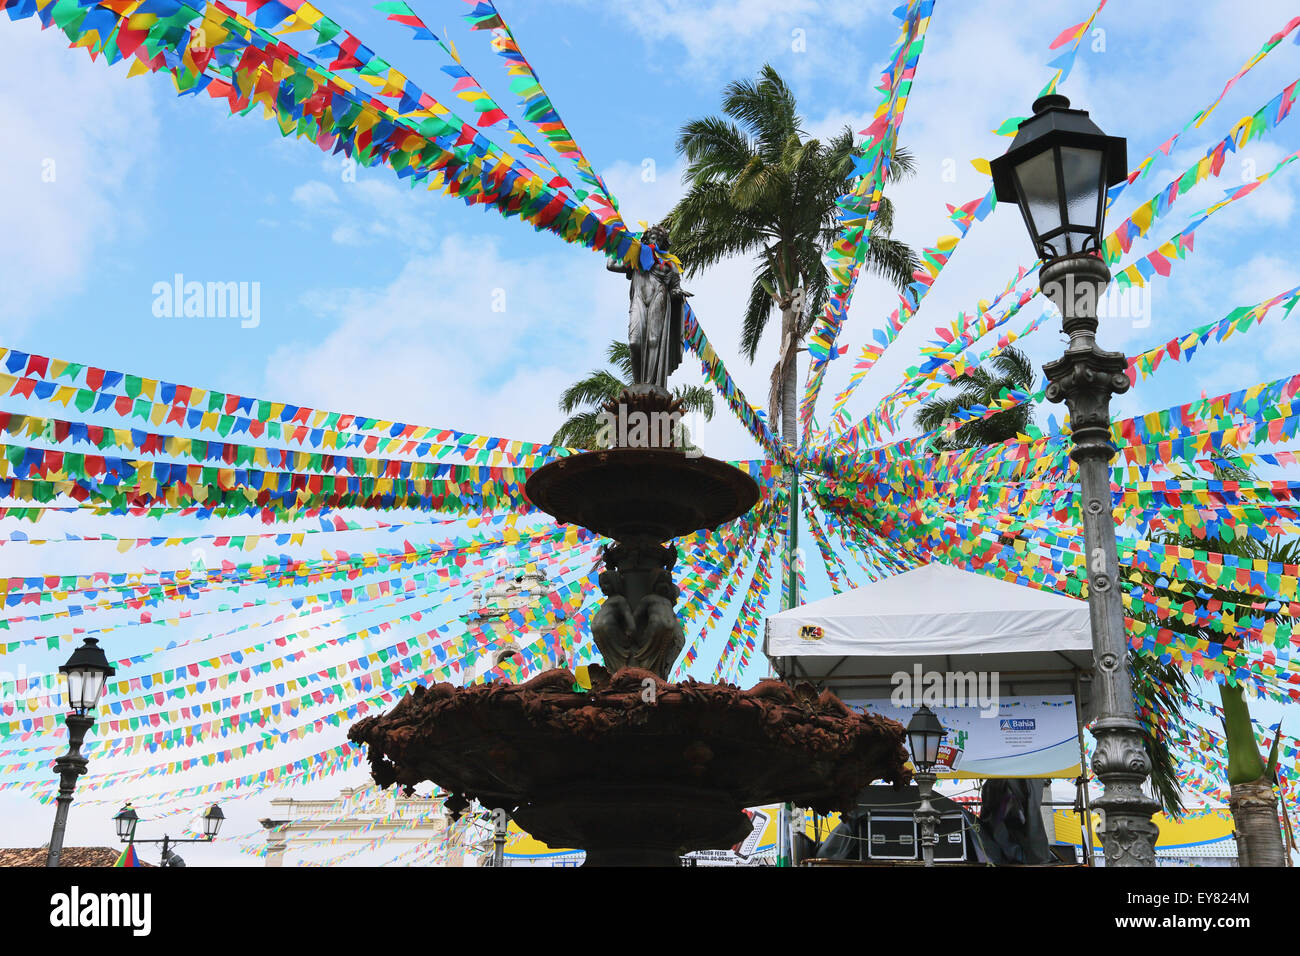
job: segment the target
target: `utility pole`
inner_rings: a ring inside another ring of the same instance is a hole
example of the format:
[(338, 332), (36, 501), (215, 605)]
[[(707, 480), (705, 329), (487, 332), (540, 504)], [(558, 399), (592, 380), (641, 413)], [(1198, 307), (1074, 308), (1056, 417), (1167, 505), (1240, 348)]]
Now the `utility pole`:
[[(798, 546), (799, 488), (800, 473), (797, 465), (791, 465), (788, 498), (787, 543), (787, 576), (783, 611), (799, 606)], [(789, 867), (793, 865), (793, 832), (794, 806), (788, 802), (781, 806), (778, 816), (777, 851), (777, 867)], [(788, 446), (794, 451), (793, 443)]]

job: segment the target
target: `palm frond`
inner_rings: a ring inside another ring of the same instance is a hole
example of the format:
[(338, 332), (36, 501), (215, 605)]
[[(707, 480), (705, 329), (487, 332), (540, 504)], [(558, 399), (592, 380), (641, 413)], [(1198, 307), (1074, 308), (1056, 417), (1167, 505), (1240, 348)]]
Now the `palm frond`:
[(674, 251), (682, 262), (687, 275), (691, 275), (726, 258), (746, 254), (765, 247), (768, 236), (757, 220), (733, 202), (729, 183), (709, 181), (692, 186), (667, 217)]
[(630, 347), (628, 343), (616, 340), (611, 342), (607, 352), (607, 362), (621, 372), (624, 380), (630, 381), (634, 376)]
[(776, 287), (777, 283), (776, 276), (770, 265), (764, 264), (756, 271), (742, 319), (742, 331), (740, 345), (742, 353), (752, 363), (756, 356), (758, 347), (775, 305), (767, 289)]
[[(992, 405), (1006, 390), (1027, 388), (1033, 381), (1033, 364), (1023, 352), (1008, 347), (998, 358), (1004, 360), (989, 362), (1000, 372), (996, 376), (983, 366), (974, 366), (948, 383), (955, 393), (946, 397), (938, 397), (918, 409), (914, 419), (918, 427), (930, 431), (940, 428), (961, 409)], [(980, 447), (1012, 440), (1019, 434), (1029, 432), (1033, 422), (1032, 406), (1026, 401), (988, 417), (965, 422), (950, 436), (937, 436), (931, 443), (935, 451)]]
[(915, 415), (915, 424), (923, 431), (927, 432), (942, 428), (945, 423), (952, 418), (954, 412), (958, 406), (954, 399), (939, 399), (924, 404), (919, 407)]
[(686, 177), (688, 182), (695, 183), (722, 177), (735, 176), (756, 155), (747, 137), (736, 125), (720, 117), (713, 116), (689, 121), (680, 129), (675, 148), (688, 162)]
[(680, 386), (674, 392), (674, 397), (681, 401), (684, 409), (689, 412), (697, 412), (704, 416), (705, 420), (711, 420), (714, 413), (714, 392), (712, 388), (700, 385)]
[(1152, 767), (1151, 777), (1153, 788), (1164, 812), (1174, 818), (1182, 816), (1184, 805), (1176, 758), (1157, 736), (1156, 727), (1176, 728), (1182, 721), (1182, 701), (1190, 689), (1185, 675), (1175, 664), (1162, 664), (1156, 659), (1142, 653), (1130, 652), (1129, 663), (1134, 696), (1147, 705), (1152, 715), (1149, 726), (1144, 726), (1144, 746)]
[(1036, 372), (1032, 361), (1026, 353), (1010, 345), (990, 359), (989, 363), (998, 374), (1016, 387), (1024, 389), (1033, 386)]
[(905, 243), (873, 232), (869, 240), (868, 254), (865, 266), (868, 272), (883, 277), (901, 291), (913, 281), (913, 274), (919, 267), (919, 260), (913, 250)]
[(600, 412), (592, 410), (577, 413), (569, 417), (557, 430), (551, 440), (551, 444), (556, 446), (592, 450), (597, 448), (597, 442), (602, 426), (602, 420)]
[(626, 385), (606, 369), (593, 370), (587, 377), (573, 384), (562, 393), (559, 405), (560, 410), (567, 414), (584, 405), (594, 405), (616, 399)]
[(780, 167), (765, 163), (755, 158), (732, 180), (730, 198), (738, 209), (752, 210), (770, 203), (779, 198), (788, 188), (789, 180)]
[(894, 182), (913, 178), (917, 172), (915, 156), (908, 147), (899, 145), (895, 147), (890, 164), (889, 181)]
[(760, 72), (760, 78), (757, 82), (746, 79), (733, 82), (724, 89), (722, 107), (724, 113), (742, 124), (757, 141), (761, 152), (771, 159), (777, 158), (786, 139), (792, 133), (801, 132), (794, 96), (776, 70), (769, 65), (765, 65)]

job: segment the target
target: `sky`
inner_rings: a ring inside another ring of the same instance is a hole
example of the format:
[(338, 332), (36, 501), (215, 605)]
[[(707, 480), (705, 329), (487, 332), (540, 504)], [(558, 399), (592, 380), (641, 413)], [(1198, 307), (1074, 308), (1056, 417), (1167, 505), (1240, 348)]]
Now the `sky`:
[[(153, 377), (310, 406), (525, 440), (547, 441), (563, 418), (556, 404), (563, 387), (602, 362), (608, 342), (626, 335), (626, 287), (597, 254), (436, 194), (411, 190), (385, 169), (355, 169), (253, 115), (236, 118), (207, 97), (177, 99), (166, 77), (126, 78), (124, 63), (107, 68), (33, 20), (0, 21), (0, 120), (8, 145), (0, 155), (0, 285), (0, 345)], [(879, 97), (874, 87), (898, 32), (891, 2), (788, 0), (501, 0), (499, 6), (558, 109), (632, 223), (662, 218), (682, 192), (675, 134), (685, 120), (718, 112), (722, 87), (771, 63), (791, 83), (810, 136), (866, 128)], [(1092, 12), (1092, 0), (1036, 4), (939, 0), (899, 136), (916, 158), (917, 174), (890, 187), (898, 238), (921, 247), (952, 231), (945, 206), (982, 196), (989, 182), (969, 161), (999, 155), (1009, 142), (991, 132), (1010, 116), (1023, 116), (1050, 74), (1051, 39)], [(1130, 166), (1178, 131), (1295, 11), (1287, 2), (1170, 4), (1135, 0), (1110, 4), (1097, 19), (1062, 90), (1108, 133), (1127, 137)], [(1294, 235), (1295, 167), (1200, 227), (1194, 255), (1152, 286), (1142, 314), (1107, 321), (1100, 344), (1134, 353), (1300, 283)], [(1033, 255), (1018, 214), (1005, 207), (972, 228), (915, 318), (860, 387), (848, 409), (861, 416), (897, 383), (935, 329), (999, 290)], [(1116, 415), (1130, 415), (1294, 374), (1300, 349), (1294, 332), (1274, 318), (1159, 375), (1115, 400)], [(1118, 222), (1300, 74), (1300, 51), (1288, 40), (1232, 89), (1210, 117), (1125, 194), (1110, 220)], [(685, 281), (701, 324), (750, 400), (762, 406), (777, 342), (770, 330), (751, 366), (738, 353), (739, 321), (754, 266), (738, 258)], [(440, 51), (356, 0), (316, 4), (443, 102), (454, 103)], [(1133, 253), (1144, 254), (1233, 186), (1254, 178), (1300, 146), (1300, 126), (1285, 125), (1234, 156), (1221, 177), (1196, 187)], [(249, 282), (259, 289), (258, 322), (155, 316), (155, 285), (184, 280)], [(0, 548), (0, 575), (117, 569), (141, 560), (98, 545), (26, 548)], [(500, 63), (462, 22), (458, 0), (428, 0), (411, 5), (434, 29), (446, 28), (474, 73), (507, 109), (512, 102)], [(821, 411), (848, 378), (852, 357), (898, 302), (883, 281), (862, 280), (840, 341), (852, 349), (827, 372)], [(758, 457), (755, 444), (719, 402), (719, 414), (694, 434), (705, 453), (721, 458)], [(50, 812), (0, 791), (1, 843), (30, 844)], [(112, 804), (73, 811), (69, 843), (110, 842)], [(1063, 339), (1051, 324), (1023, 344), (1037, 365), (1059, 354)], [(230, 832), (254, 832), (268, 796), (244, 799)], [(191, 865), (250, 861), (220, 844), (194, 852)], [(315, 795), (366, 779), (358, 769), (315, 786)], [(373, 547), (398, 535), (356, 534), (348, 547)], [(810, 599), (830, 593), (810, 560)], [(703, 381), (688, 357), (673, 384)], [(336, 744), (343, 731), (332, 729), (301, 752)], [(115, 533), (155, 526), (114, 518)], [(162, 555), (162, 567), (187, 565), (188, 556)]]

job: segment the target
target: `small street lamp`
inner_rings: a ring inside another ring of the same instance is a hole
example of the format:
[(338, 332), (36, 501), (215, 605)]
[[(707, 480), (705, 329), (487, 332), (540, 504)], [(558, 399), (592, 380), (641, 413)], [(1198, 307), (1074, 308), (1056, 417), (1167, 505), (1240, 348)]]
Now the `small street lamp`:
[(223, 812), (217, 803), (210, 805), (203, 815), (203, 825), (204, 833), (203, 837), (184, 839), (173, 839), (166, 835), (160, 839), (139, 840), (135, 838), (135, 830), (140, 818), (128, 802), (114, 818), (115, 826), (119, 841), (130, 844), (139, 843), (162, 843), (161, 867), (185, 867), (182, 857), (172, 851), (171, 847), (180, 843), (209, 843), (215, 840), (225, 819)]
[(1142, 790), (1151, 770), (1131, 689), (1110, 483), (1110, 463), (1116, 453), (1111, 441), (1110, 398), (1129, 389), (1125, 354), (1101, 350), (1096, 343), (1098, 300), (1111, 275), (1100, 254), (1107, 188), (1126, 178), (1126, 140), (1105, 135), (1082, 110), (1070, 109), (1066, 97), (1048, 94), (1034, 102), (1034, 116), (1023, 122), (1007, 153), (990, 163), (997, 200), (1018, 204), (1042, 264), (1039, 276), (1040, 288), (1060, 310), (1069, 343), (1063, 357), (1043, 366), (1049, 382), (1046, 398), (1068, 405), (1073, 445), (1069, 454), (1078, 465), (1094, 658), (1095, 717), (1091, 729), (1097, 741), (1092, 770), (1106, 789), (1096, 802), (1105, 819), (1102, 838), (1107, 866), (1153, 866), (1157, 828), (1150, 818), (1159, 806)]
[(914, 777), (918, 785), (920, 803), (914, 815), (920, 829), (920, 841), (924, 866), (934, 866), (934, 849), (938, 841), (936, 832), (939, 815), (930, 802), (937, 776), (932, 770), (938, 762), (940, 745), (947, 732), (935, 714), (924, 703), (913, 715), (906, 730), (914, 768)]
[(132, 842), (134, 838), (134, 831), (139, 819), (135, 810), (128, 803), (114, 818), (117, 833), (120, 842)]
[(95, 721), (95, 712), (103, 692), (107, 678), (115, 673), (97, 639), (85, 638), (83, 645), (77, 648), (59, 671), (66, 679), (68, 712), (65, 717), (69, 738), (69, 752), (55, 760), (55, 770), (60, 780), (55, 821), (49, 846), (46, 866), (59, 866), (66, 828), (67, 817), (78, 777), (87, 771), (87, 759), (81, 755), (81, 747), (88, 731)]

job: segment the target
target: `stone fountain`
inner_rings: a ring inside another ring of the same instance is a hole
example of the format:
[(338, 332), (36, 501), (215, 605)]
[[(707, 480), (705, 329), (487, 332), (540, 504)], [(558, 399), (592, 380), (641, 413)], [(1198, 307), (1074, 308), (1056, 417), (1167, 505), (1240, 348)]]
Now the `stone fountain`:
[[(611, 447), (553, 461), (531, 474), (525, 489), (529, 502), (561, 523), (575, 523), (610, 538), (599, 583), (605, 598), (590, 628), (606, 667), (593, 666), (590, 692), (575, 691), (575, 675), (566, 669), (545, 671), (525, 683), (416, 687), (388, 713), (358, 721), (348, 739), (367, 745), (374, 778), (382, 787), (432, 782), (452, 795), (446, 805), (454, 812), (476, 798), (483, 806), (506, 809), (521, 828), (550, 846), (585, 849), (587, 865), (675, 865), (688, 850), (731, 848), (752, 828), (743, 808), (788, 801), (821, 813), (853, 808), (858, 791), (875, 780), (906, 782), (902, 725), (879, 716), (855, 714), (830, 693), (765, 679), (746, 691), (732, 685), (666, 680), (685, 644), (672, 574), (677, 555), (673, 539), (728, 523), (749, 511), (759, 500), (758, 485), (742, 470), (699, 454), (676, 426), (614, 430)], [(662, 382), (676, 363), (651, 357), (673, 343), (674, 304), (684, 295), (674, 281), (649, 270), (633, 272), (632, 343), (635, 369), (652, 380), (633, 385), (605, 409), (612, 422), (680, 423), (681, 410)], [(662, 290), (639, 288), (637, 283), (661, 283)]]

